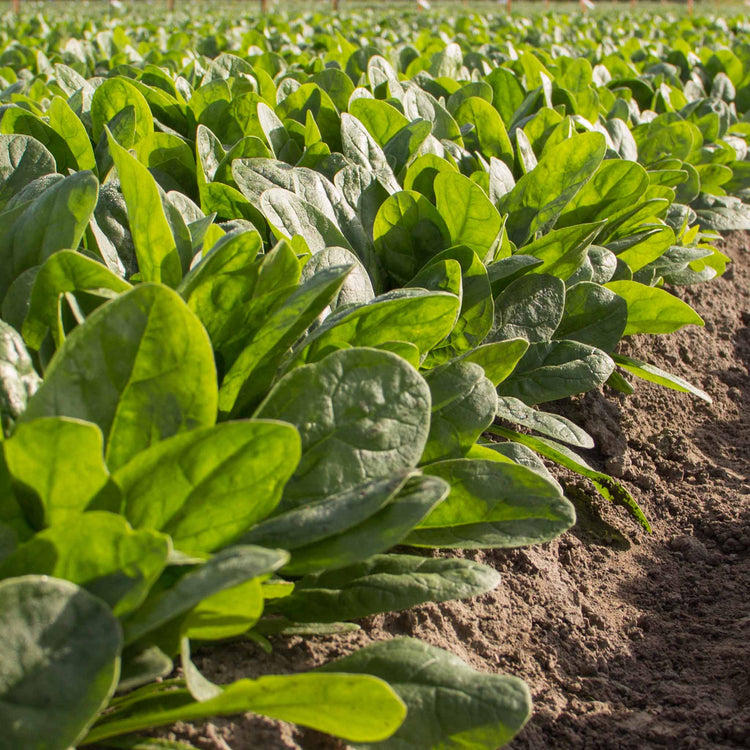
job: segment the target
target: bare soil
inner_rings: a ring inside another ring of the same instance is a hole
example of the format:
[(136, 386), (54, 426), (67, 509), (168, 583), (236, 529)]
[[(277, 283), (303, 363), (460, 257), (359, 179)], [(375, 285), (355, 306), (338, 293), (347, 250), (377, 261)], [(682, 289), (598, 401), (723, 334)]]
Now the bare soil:
[[(340, 637), (275, 639), (271, 657), (248, 641), (197, 652), (197, 664), (210, 678), (223, 683), (244, 676), (305, 670), (376, 640), (409, 634), (453, 652), (481, 671), (508, 672), (528, 681), (536, 703), (532, 719), (510, 746), (511, 750), (583, 748), (587, 750), (642, 750), (667, 746), (681, 750), (750, 749), (750, 418), (750, 234), (734, 233), (721, 248), (735, 260), (725, 277), (704, 285), (675, 291), (703, 315), (706, 325), (662, 337), (635, 337), (623, 351), (680, 375), (706, 390), (714, 399), (712, 404), (638, 380), (635, 394), (627, 397), (610, 390), (551, 405), (593, 433), (598, 446), (585, 457), (594, 465), (621, 478), (644, 509), (654, 528), (648, 536), (621, 510), (602, 501), (588, 484), (564, 473), (560, 477), (578, 508), (579, 522), (573, 530), (552, 543), (530, 549), (472, 554), (474, 558), (497, 567), (504, 575), (500, 588), (477, 599), (367, 618), (359, 632)], [(218, 720), (199, 727), (180, 725), (170, 735), (209, 749), (342, 749), (345, 745), (312, 731), (249, 715), (237, 720)]]

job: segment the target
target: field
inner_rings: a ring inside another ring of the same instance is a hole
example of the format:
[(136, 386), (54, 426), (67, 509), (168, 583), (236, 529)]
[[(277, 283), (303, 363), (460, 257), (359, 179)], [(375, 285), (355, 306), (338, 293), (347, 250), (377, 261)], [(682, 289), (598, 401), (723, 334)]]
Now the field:
[(492, 5), (381, 9), (351, 4), (339, 16), (313, 3), (253, 16), (238, 5), (178, 4), (174, 14), (151, 4), (38, 4), (6, 17), (0, 33), (0, 456), (0, 748), (48, 748), (435, 748), (741, 748), (750, 731), (747, 676), (748, 488), (748, 231), (750, 227), (750, 24), (741, 11), (598, 7), (585, 15), (569, 4), (509, 15)]

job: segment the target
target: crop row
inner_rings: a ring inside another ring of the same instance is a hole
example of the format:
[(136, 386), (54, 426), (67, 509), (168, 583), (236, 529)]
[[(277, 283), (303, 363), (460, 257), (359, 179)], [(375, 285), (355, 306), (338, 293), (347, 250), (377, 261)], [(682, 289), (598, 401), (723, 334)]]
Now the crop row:
[[(191, 644), (245, 636), (270, 649), (271, 635), (338, 632), (366, 615), (482, 594), (500, 583), (496, 570), (464, 558), (424, 556), (430, 548), (509, 548), (549, 541), (576, 522), (573, 507), (542, 459), (579, 473), (647, 530), (650, 523), (623, 485), (590, 467), (576, 450), (594, 447), (585, 430), (538, 405), (608, 385), (627, 394), (641, 378), (709, 400), (708, 395), (679, 376), (616, 352), (622, 339), (635, 334), (666, 334), (703, 320), (664, 286), (705, 282), (723, 273), (728, 259), (712, 245), (717, 230), (750, 228), (750, 45), (739, 42), (744, 23), (654, 17), (642, 26), (624, 17), (535, 20), (364, 15), (332, 19), (316, 15), (207, 23), (176, 15), (169, 23), (28, 18), (2, 31), (0, 62), (0, 404), (4, 437), (0, 467), (0, 747), (156, 747), (130, 734), (177, 721), (250, 711), (307, 725), (364, 746), (494, 748), (507, 742), (531, 715), (529, 690), (518, 678), (479, 673), (450, 654), (408, 638), (378, 643), (307, 673), (213, 685), (190, 662)], [(166, 679), (179, 655), (183, 677)]]

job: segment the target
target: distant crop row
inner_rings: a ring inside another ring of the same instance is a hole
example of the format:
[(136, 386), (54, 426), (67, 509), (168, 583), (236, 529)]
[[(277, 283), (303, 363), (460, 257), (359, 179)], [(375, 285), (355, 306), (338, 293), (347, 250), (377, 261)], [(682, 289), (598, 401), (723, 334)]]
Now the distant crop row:
[[(594, 447), (585, 430), (538, 405), (608, 385), (629, 394), (640, 378), (708, 400), (708, 395), (676, 374), (618, 353), (619, 341), (634, 334), (666, 334), (703, 320), (664, 286), (706, 282), (723, 273), (729, 260), (713, 246), (717, 230), (750, 229), (750, 48), (746, 21), (603, 18), (485, 18), (363, 14), (333, 19), (317, 15), (205, 23), (177, 15), (165, 26), (151, 20), (30, 18), (0, 31), (0, 409), (4, 436), (0, 475), (0, 747), (188, 747), (131, 735), (154, 726), (249, 711), (327, 731), (365, 748), (496, 748), (514, 736), (531, 714), (529, 690), (518, 678), (477, 672), (449, 653), (403, 637), (375, 644), (311, 672), (214, 685), (194, 667), (190, 644), (244, 636), (270, 649), (270, 635), (342, 633), (367, 615), (482, 594), (499, 584), (497, 571), (469, 559), (425, 556), (425, 548), (509, 548), (549, 541), (575, 523), (575, 511), (543, 460), (577, 471), (648, 531), (649, 522), (624, 486), (589, 466), (576, 450)], [(178, 656), (183, 676), (164, 680)]]

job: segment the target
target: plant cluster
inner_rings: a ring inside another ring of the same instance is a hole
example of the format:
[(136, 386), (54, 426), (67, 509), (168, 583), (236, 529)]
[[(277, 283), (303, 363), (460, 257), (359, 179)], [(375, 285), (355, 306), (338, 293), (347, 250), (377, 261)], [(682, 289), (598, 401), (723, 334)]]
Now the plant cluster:
[[(641, 27), (621, 17), (525, 20), (388, 16), (364, 13), (334, 21), (318, 15), (204, 23), (177, 16), (169, 23), (31, 18), (5, 30), (0, 57), (0, 408), (4, 438), (0, 446), (0, 747), (186, 747), (132, 736), (154, 726), (247, 710), (319, 729), (366, 748), (499, 747), (522, 727), (532, 708), (527, 688), (518, 678), (478, 673), (453, 655), (408, 638), (379, 643), (307, 673), (213, 685), (191, 663), (191, 644), (246, 636), (268, 648), (270, 635), (339, 632), (366, 615), (482, 594), (500, 583), (496, 570), (466, 558), (424, 556), (428, 549), (510, 548), (549, 541), (575, 523), (575, 511), (542, 458), (577, 472), (649, 530), (648, 520), (624, 487), (590, 467), (576, 451), (594, 446), (585, 430), (538, 405), (608, 385), (626, 393), (640, 377), (708, 400), (707, 394), (678, 376), (616, 352), (623, 337), (667, 333), (703, 320), (664, 286), (705, 282), (723, 273), (728, 259), (712, 245), (716, 230), (750, 227), (750, 45), (737, 42), (743, 24), (658, 18)], [(166, 680), (179, 656), (183, 677)]]

